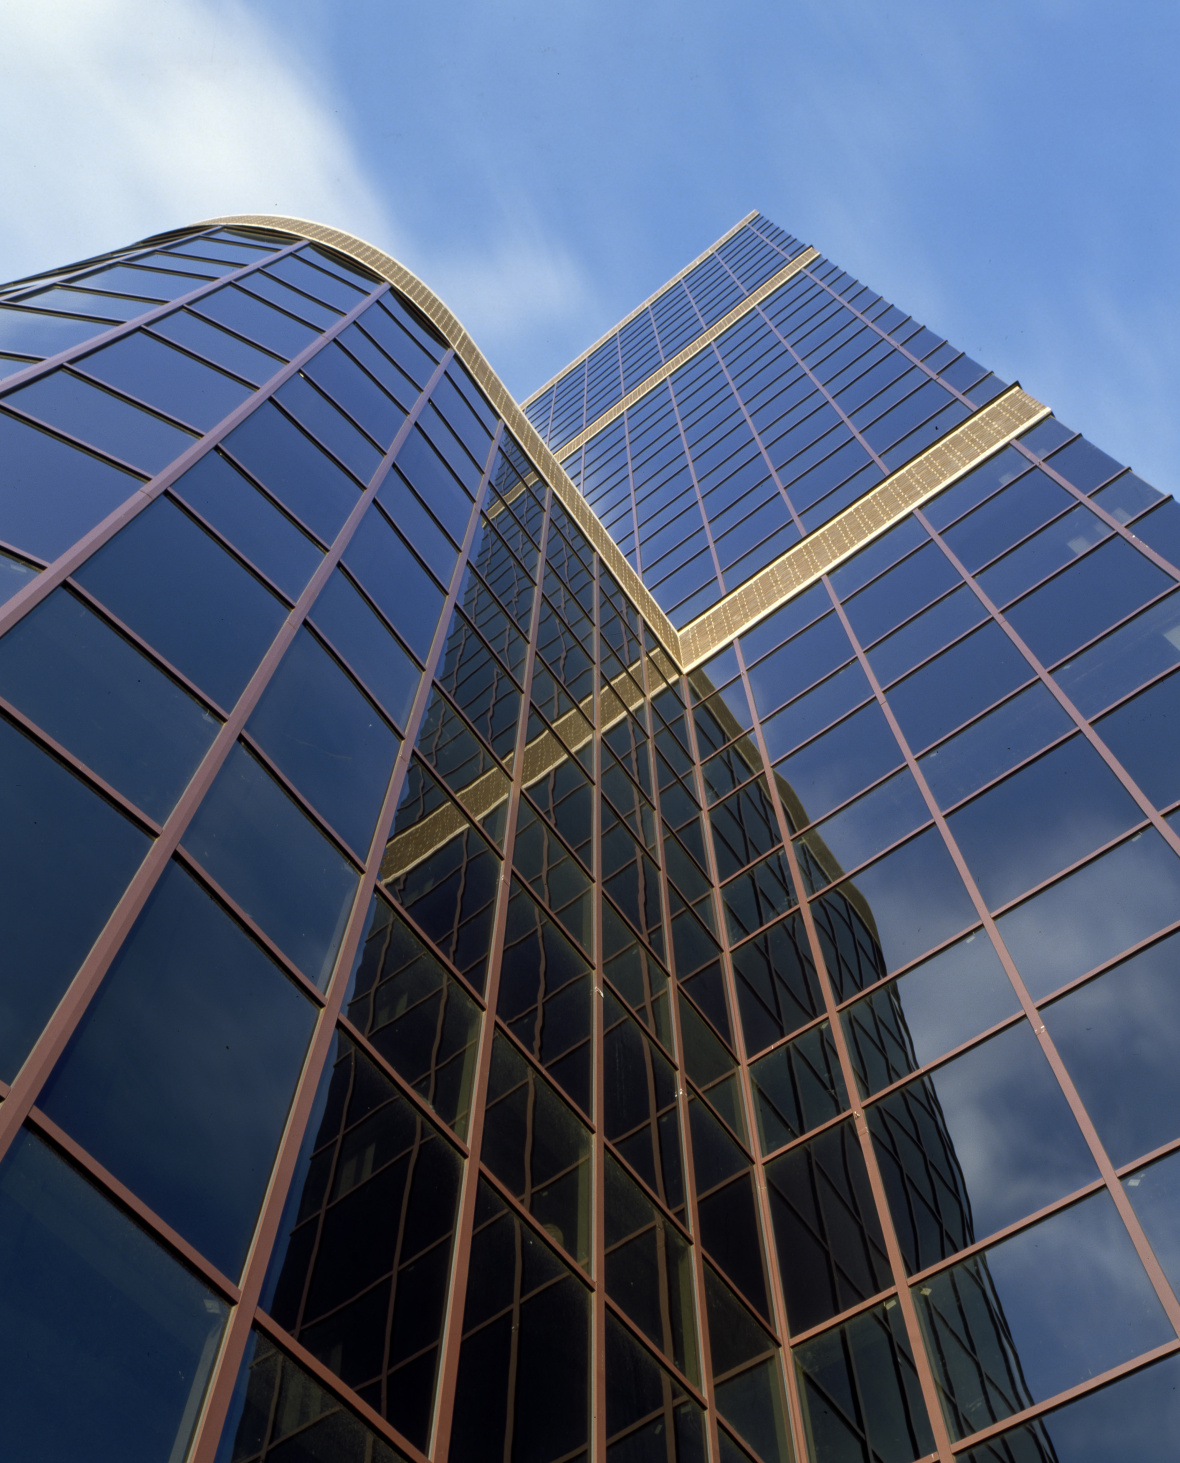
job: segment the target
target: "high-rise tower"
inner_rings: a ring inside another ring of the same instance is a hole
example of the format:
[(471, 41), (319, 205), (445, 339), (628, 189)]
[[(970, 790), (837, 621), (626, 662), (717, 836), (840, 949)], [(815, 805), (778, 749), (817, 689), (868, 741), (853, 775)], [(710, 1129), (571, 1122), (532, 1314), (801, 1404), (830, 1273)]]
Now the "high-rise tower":
[(1180, 753), (1180, 508), (1003, 382), (764, 219), (752, 214), (520, 408), (444, 305), (395, 261), (339, 232), (281, 217), (223, 219), (7, 287), (0, 298), (0, 1420), (6, 1457), (134, 1463), (787, 1463), (1095, 1463), (1180, 1449)]

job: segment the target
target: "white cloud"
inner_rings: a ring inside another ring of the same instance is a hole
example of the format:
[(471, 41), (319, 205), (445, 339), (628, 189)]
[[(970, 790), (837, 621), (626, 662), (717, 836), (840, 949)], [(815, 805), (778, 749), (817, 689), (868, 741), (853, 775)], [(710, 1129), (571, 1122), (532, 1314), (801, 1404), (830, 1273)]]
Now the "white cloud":
[(10, 278), (210, 216), (235, 212), (274, 212), (308, 216), (361, 235), (396, 254), (400, 243), (392, 223), (324, 89), (280, 37), (231, 0), (0, 0), (0, 128), (7, 141), (0, 158), (0, 277)]

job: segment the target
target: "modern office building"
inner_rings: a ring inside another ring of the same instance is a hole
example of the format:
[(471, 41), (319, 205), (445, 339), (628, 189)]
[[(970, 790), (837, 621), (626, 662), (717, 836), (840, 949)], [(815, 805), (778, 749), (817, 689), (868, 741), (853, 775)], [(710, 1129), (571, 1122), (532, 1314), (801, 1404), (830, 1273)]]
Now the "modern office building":
[(21, 1463), (951, 1463), (1099, 1463), (1180, 1455), (1180, 510), (1049, 412), (754, 213), (520, 407), (443, 304), (401, 265), (348, 235), (290, 218), (242, 217), (197, 226), (0, 289), (0, 1457)]

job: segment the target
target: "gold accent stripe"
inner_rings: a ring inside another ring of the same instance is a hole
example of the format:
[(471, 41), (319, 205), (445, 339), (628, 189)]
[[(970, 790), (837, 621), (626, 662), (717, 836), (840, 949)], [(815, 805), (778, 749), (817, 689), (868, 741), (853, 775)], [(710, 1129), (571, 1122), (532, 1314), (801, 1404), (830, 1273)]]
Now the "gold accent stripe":
[(394, 285), (433, 323), (484, 392), (524, 450), (553, 487), (554, 492), (661, 641), (675, 652), (678, 641), (677, 631), (516, 402), (454, 314), (418, 277), (389, 255), (347, 233), (314, 222), (286, 216), (236, 215), (210, 219), (195, 227), (253, 227), (285, 233), (323, 244), (361, 263), (376, 275)]
[(820, 527), (679, 632), (678, 641), (682, 666), (690, 670), (894, 524), (907, 513), (927, 500), (1046, 415), (1050, 410), (1016, 385), (955, 428), (828, 523)]
[(527, 407), (577, 366), (583, 362), (610, 338), (621, 330), (675, 284), (684, 278), (757, 217), (757, 209), (751, 211), (692, 261), (675, 274), (573, 360), (569, 362), (558, 372), (522, 402), (522, 407)]
[[(238, 215), (208, 220), (202, 227), (241, 226), (272, 230), (318, 242), (356, 260), (398, 288), (435, 325), (492, 403), (623, 589), (629, 595), (665, 648), (654, 657), (665, 674), (693, 669), (899, 520), (1051, 412), (1016, 384), (892, 474), (837, 517), (814, 532), (678, 632), (457, 319), (417, 277), (391, 257), (349, 234), (311, 222), (282, 216)], [(791, 263), (803, 267), (804, 254)]]
[(809, 246), (782, 269), (772, 276), (678, 353), (605, 411), (581, 432), (553, 451), (558, 460), (580, 448), (584, 443), (622, 415), (624, 411), (660, 384), (812, 261), (820, 257), (818, 251)]

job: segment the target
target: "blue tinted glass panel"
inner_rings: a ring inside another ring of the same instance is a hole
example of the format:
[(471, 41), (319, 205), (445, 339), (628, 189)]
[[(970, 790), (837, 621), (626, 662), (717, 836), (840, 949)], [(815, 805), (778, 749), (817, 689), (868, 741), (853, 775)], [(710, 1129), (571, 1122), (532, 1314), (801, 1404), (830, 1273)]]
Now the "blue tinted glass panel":
[(998, 625), (991, 621), (890, 689), (887, 699), (912, 750), (920, 751), (1033, 677), (1033, 669)]
[(250, 396), (250, 388), (181, 352), (141, 332), (135, 332), (84, 358), (78, 365), (86, 373), (202, 431), (207, 431)]
[(283, 365), (280, 360), (203, 319), (186, 311), (182, 310), (154, 322), (151, 327), (153, 333), (197, 353), (215, 364), (257, 386), (269, 380)]
[(185, 1456), (227, 1313), (227, 1306), (36, 1137), (26, 1131), (17, 1138), (0, 1171), (0, 1326), (4, 1338), (0, 1391), (6, 1449), (14, 1459), (91, 1459), (98, 1463), (152, 1463)]
[(240, 1273), (314, 1022), (314, 1006), (273, 962), (177, 863), (167, 868), (38, 1100), (40, 1108), (232, 1279)]
[(323, 558), (323, 550), (217, 451), (206, 454), (171, 486), (169, 491), (183, 500), (293, 601), (298, 598)]
[(405, 418), (404, 409), (375, 382), (337, 342), (333, 342), (313, 356), (304, 369), (304, 374), (314, 381), (360, 424), (383, 449), (387, 450)]
[(16, 548), (51, 561), (139, 490), (141, 480), (6, 414), (0, 413), (0, 539)]
[(0, 604), (6, 602), (37, 575), (38, 570), (32, 566), (6, 554), (0, 553)]
[(902, 762), (902, 754), (883, 714), (877, 704), (869, 704), (777, 765), (776, 770), (786, 781), (801, 804), (800, 815), (810, 821), (819, 817)]
[(321, 988), (327, 983), (359, 878), (331, 843), (242, 745), (237, 743), (187, 829), (182, 843), (273, 941)]
[(1180, 796), (1180, 758), (1176, 755), (1180, 741), (1180, 676), (1172, 675), (1135, 697), (1096, 725), (1099, 733), (1140, 787), (1159, 808), (1167, 807)]
[[(11, 1081), (147, 852), (151, 841), (144, 833), (6, 721), (0, 720), (0, 761), (5, 775), (0, 781), (0, 882), (6, 893), (0, 904), (0, 945), (6, 954), (0, 965), (0, 1076)], [(86, 877), (67, 881), (70, 870), (86, 870)]]
[(0, 350), (41, 358), (51, 356), (104, 332), (110, 328), (108, 324), (23, 310), (12, 306), (0, 306)]
[(151, 661), (66, 590), (59, 588), (0, 639), (0, 694), (160, 823), (165, 820), (215, 736), (219, 723), (187, 692), (158, 669)]
[(443, 594), (374, 504), (370, 507), (345, 551), (344, 561), (419, 659), (426, 660), (443, 602)]
[(1055, 677), (1085, 715), (1093, 715), (1180, 660), (1180, 594), (1173, 594), (1131, 620), (1110, 635), (1059, 668)]
[(288, 360), (313, 342), (317, 338), (318, 331), (231, 285), (220, 289), (196, 303), (192, 308), (201, 314)]
[(367, 483), (381, 461), (381, 452), (320, 392), (301, 375), (295, 375), (275, 392), (275, 399), (363, 482)]
[(1080, 737), (1063, 744), (950, 816), (948, 823), (989, 906), (996, 907), (1077, 860), (1141, 819), (1141, 811), (1091, 746)]
[(223, 447), (284, 505), (324, 541), (330, 544), (355, 505), (360, 490), (358, 484), (351, 478), (270, 402), (264, 403), (224, 440)]
[(1047, 688), (1038, 681), (920, 759), (920, 767), (941, 807), (947, 808), (1074, 728), (1074, 723)]
[(400, 727), (405, 727), (420, 676), (419, 668), (343, 572), (337, 571), (331, 577), (312, 607), (308, 617), (324, 635), (382, 707)]
[(367, 850), (400, 742), (370, 702), (309, 631), (301, 628), (273, 675), (247, 725), (247, 731), (290, 781), (363, 858)]
[(147, 473), (156, 473), (194, 444), (192, 435), (64, 371), (57, 371), (13, 392), (6, 400), (19, 409)]
[(163, 498), (138, 515), (76, 573), (77, 581), (183, 673), (222, 705), (231, 707), (253, 673), (287, 613), (282, 603), (175, 505)]

